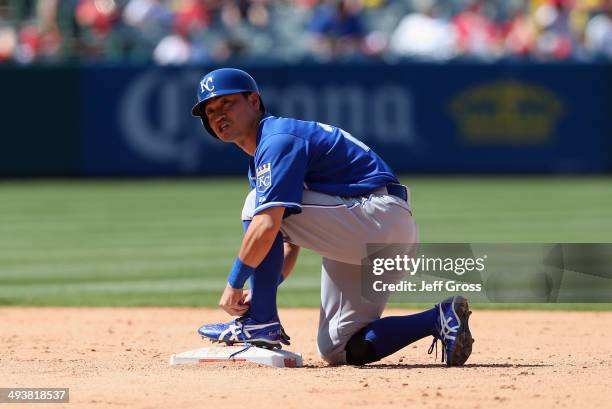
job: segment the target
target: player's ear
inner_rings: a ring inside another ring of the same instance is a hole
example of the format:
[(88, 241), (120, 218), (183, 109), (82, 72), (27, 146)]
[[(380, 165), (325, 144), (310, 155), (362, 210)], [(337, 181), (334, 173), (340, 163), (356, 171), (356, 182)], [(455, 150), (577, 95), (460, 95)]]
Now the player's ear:
[(257, 93), (253, 92), (249, 92), (247, 96), (247, 98), (250, 103), (257, 111), (261, 111), (261, 104), (260, 99)]

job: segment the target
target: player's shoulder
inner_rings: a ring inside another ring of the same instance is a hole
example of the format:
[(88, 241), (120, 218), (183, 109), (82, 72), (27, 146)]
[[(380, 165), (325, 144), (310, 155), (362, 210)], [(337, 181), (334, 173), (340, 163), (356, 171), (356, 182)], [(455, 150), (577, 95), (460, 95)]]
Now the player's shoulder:
[(302, 121), (292, 118), (270, 116), (263, 117), (262, 122), (261, 135), (258, 143), (257, 150), (283, 150), (283, 147), (289, 148), (290, 146), (301, 145), (307, 145), (313, 131), (307, 121)]
[(311, 134), (317, 131), (317, 122), (305, 121), (293, 118), (285, 117), (280, 117), (267, 114), (262, 120), (262, 139), (272, 137), (280, 134), (289, 136), (289, 138), (299, 138), (307, 140)]

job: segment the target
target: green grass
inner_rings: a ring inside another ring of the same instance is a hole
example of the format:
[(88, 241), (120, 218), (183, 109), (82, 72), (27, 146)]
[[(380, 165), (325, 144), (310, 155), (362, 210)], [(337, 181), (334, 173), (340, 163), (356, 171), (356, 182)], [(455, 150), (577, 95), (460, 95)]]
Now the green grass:
[[(215, 306), (241, 239), (240, 211), (248, 189), (244, 179), (224, 179), (133, 181), (13, 181), (0, 183), (0, 305), (89, 305), (134, 306), (138, 305)], [(612, 242), (612, 178), (458, 178), (404, 177), (403, 181), (412, 188), (414, 213), (419, 224), (422, 242)], [(304, 251), (290, 279), (281, 288), (278, 301), (281, 306), (318, 306), (320, 259), (315, 253)], [(513, 307), (610, 309), (609, 305), (588, 305), (542, 306), (527, 304)]]

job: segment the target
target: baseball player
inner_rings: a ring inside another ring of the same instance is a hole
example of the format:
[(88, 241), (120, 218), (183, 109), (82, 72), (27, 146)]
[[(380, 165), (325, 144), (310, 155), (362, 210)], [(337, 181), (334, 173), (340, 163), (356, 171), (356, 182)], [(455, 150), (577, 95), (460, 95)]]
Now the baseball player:
[[(381, 302), (362, 301), (360, 273), (367, 243), (418, 243), (417, 227), (411, 213), (408, 189), (400, 183), (389, 166), (366, 145), (344, 130), (327, 124), (273, 116), (266, 111), (255, 80), (247, 73), (238, 69), (224, 68), (207, 73), (197, 87), (198, 102), (192, 110), (210, 134), (224, 142), (235, 144), (251, 157), (248, 172), (251, 190), (246, 199), (242, 213), (244, 237), (219, 303), (224, 310), (238, 318), (228, 323), (205, 325), (197, 330), (203, 337), (228, 344), (244, 343), (276, 349), (288, 341), (279, 321), (276, 300), (277, 288), (294, 267), (301, 247), (309, 248), (322, 255), (321, 302), (317, 345), (322, 358), (331, 364), (365, 364), (379, 360), (426, 336), (434, 336), (430, 354), (438, 339), (443, 343), (442, 360), (449, 366), (463, 365), (470, 355), (473, 341), (468, 324), (470, 312), (465, 298), (457, 296), (445, 300), (429, 310), (413, 315), (380, 318), (388, 297)], [(250, 301), (246, 301), (243, 286), (250, 279)]]

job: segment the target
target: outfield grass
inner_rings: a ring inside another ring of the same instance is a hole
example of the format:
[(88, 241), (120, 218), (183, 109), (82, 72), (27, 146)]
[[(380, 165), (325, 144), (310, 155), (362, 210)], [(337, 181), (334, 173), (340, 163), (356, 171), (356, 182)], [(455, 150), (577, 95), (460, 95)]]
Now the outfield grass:
[[(226, 179), (131, 181), (13, 181), (0, 183), (0, 305), (96, 305), (129, 306), (136, 305), (215, 306), (241, 239), (240, 209), (248, 189), (244, 179)], [(414, 213), (420, 226), (421, 242), (612, 242), (612, 178), (440, 178), (404, 177), (402, 181), (412, 188)], [(280, 306), (317, 306), (319, 298), (319, 257), (311, 252), (304, 252), (292, 277), (280, 288), (279, 301)], [(606, 305), (568, 306), (570, 307), (606, 309)]]

